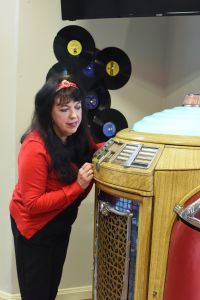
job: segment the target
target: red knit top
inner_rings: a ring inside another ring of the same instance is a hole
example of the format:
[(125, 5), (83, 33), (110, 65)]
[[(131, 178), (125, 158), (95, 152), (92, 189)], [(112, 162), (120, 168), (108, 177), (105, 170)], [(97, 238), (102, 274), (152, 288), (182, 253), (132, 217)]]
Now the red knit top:
[[(34, 131), (28, 135), (21, 146), (18, 158), (18, 181), (15, 187), (9, 207), (11, 215), (14, 219), (21, 234), (28, 239), (30, 238), (39, 230), (53, 218), (76, 200), (79, 195), (84, 192), (84, 191), (80, 184), (76, 181), (68, 185), (59, 181), (55, 171), (48, 172), (51, 161), (50, 155), (47, 151), (43, 141), (38, 132)], [(95, 148), (97, 149), (103, 144), (94, 144)]]

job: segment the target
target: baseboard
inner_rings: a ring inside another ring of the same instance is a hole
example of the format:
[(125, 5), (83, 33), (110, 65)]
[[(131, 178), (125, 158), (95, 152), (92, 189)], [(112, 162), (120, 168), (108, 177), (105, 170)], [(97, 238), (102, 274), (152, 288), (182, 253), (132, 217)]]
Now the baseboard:
[[(92, 287), (90, 286), (83, 286), (85, 287), (80, 287), (64, 289), (59, 289), (58, 294), (56, 298), (56, 300), (79, 300), (92, 299)], [(21, 299), (19, 294), (12, 294), (1, 291), (0, 292), (0, 300), (19, 300)]]

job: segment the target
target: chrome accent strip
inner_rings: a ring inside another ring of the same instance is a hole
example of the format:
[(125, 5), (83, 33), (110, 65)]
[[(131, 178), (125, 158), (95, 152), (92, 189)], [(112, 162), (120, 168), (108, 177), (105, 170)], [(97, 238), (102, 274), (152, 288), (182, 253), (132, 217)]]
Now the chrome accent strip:
[(108, 216), (110, 212), (111, 212), (117, 215), (122, 216), (127, 216), (131, 215), (132, 217), (132, 213), (128, 210), (127, 210), (123, 212), (119, 211), (114, 208), (108, 203), (101, 200), (99, 200), (99, 207), (100, 211), (104, 216)]
[(138, 144), (136, 149), (134, 151), (130, 157), (126, 162), (125, 164), (124, 162), (124, 167), (130, 167), (133, 162), (140, 151), (143, 145), (144, 144)]
[(99, 171), (100, 169), (101, 164), (106, 158), (107, 157), (113, 152), (109, 151), (99, 159), (96, 164), (96, 170)]
[(200, 210), (200, 199), (199, 197), (196, 201), (186, 207), (183, 207), (179, 205), (179, 204), (175, 206), (174, 210), (179, 216), (182, 219), (187, 223), (190, 224), (195, 227), (199, 229), (200, 229), (200, 220), (195, 217), (195, 216)]
[(109, 162), (111, 162), (115, 160), (118, 155), (120, 155), (124, 148), (125, 148), (126, 144), (123, 143), (111, 158)]

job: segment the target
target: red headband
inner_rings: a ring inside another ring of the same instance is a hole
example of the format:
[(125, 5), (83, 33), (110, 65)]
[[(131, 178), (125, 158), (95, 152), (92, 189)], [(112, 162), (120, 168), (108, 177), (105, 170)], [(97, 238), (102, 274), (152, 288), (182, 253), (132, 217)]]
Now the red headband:
[(64, 88), (67, 88), (72, 87), (77, 88), (77, 85), (76, 84), (65, 79), (66, 80), (63, 80), (58, 84), (56, 92), (57, 91), (58, 91)]

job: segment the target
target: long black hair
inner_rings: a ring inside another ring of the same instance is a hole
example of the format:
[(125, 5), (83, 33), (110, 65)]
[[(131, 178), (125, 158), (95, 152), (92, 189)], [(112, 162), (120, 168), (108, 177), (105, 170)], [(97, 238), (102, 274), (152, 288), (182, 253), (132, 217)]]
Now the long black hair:
[[(87, 122), (87, 113), (86, 113), (84, 92), (75, 80), (69, 75), (64, 78), (54, 77), (47, 80), (46, 82), (36, 95), (35, 100), (35, 108), (34, 113), (30, 127), (21, 138), (22, 143), (30, 131), (36, 130), (38, 131), (44, 142), (48, 152), (50, 154), (52, 161), (49, 171), (56, 170), (60, 179), (61, 180), (66, 183), (71, 183), (76, 179), (78, 170), (84, 162), (91, 162), (94, 151), (91, 146), (91, 138)], [(71, 101), (80, 101), (82, 106), (82, 120), (76, 132), (68, 137), (66, 143), (63, 143), (55, 133), (53, 127), (51, 114), (53, 105), (55, 100), (55, 96), (59, 98), (61, 104)], [(70, 86), (70, 87), (58, 90), (58, 84), (64, 79), (75, 83), (77, 87)]]

